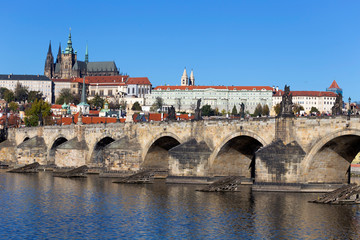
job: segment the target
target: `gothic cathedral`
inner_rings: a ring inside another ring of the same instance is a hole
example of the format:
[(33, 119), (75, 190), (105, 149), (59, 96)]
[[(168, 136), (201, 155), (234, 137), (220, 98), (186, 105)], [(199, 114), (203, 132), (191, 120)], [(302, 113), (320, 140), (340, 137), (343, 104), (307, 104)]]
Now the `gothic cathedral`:
[(44, 75), (50, 78), (68, 79), (73, 77), (96, 76), (112, 76), (119, 75), (119, 70), (118, 70), (114, 61), (102, 62), (89, 62), (88, 49), (86, 45), (85, 61), (77, 61), (77, 53), (72, 46), (71, 33), (70, 31), (65, 51), (61, 51), (61, 44), (60, 44), (56, 60), (54, 63), (54, 58), (52, 54), (51, 43), (50, 42), (45, 64)]

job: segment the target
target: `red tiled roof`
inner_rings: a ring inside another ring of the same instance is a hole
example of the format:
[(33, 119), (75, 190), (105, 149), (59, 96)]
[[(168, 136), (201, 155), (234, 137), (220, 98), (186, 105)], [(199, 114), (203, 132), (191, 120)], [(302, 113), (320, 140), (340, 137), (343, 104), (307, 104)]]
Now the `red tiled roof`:
[(231, 90), (235, 90), (239, 91), (244, 90), (263, 90), (263, 89), (272, 91), (273, 89), (272, 87), (266, 86), (158, 86), (154, 89), (157, 90), (185, 90), (204, 89), (222, 89), (227, 90), (225, 89)]
[(146, 77), (137, 77), (133, 78), (129, 78), (126, 83), (127, 84), (132, 84), (147, 85), (151, 85), (151, 84), (148, 78)]
[(51, 107), (51, 109), (62, 109), (62, 105), (57, 104), (53, 104)]
[[(305, 96), (322, 97), (326, 96), (329, 97), (336, 97), (337, 95), (337, 94), (333, 92), (321, 91), (290, 91), (290, 93), (294, 96)], [(282, 96), (284, 93), (284, 91), (280, 90), (273, 95), (275, 96)]]
[[(125, 84), (129, 76), (127, 75), (119, 75), (115, 76), (86, 76), (85, 79), (85, 83), (88, 84), (99, 84), (118, 85)], [(75, 78), (71, 81), (73, 82), (77, 82), (81, 83), (83, 82), (83, 78)]]
[(334, 80), (330, 86), (329, 88), (336, 88), (340, 89), (340, 88), (335, 80)]

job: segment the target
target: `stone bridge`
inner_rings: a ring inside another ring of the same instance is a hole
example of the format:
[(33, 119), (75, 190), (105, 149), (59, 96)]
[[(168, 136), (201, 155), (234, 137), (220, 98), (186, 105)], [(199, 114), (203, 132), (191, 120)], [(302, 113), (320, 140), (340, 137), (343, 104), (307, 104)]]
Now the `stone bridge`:
[(44, 165), (56, 165), (60, 167), (74, 167), (86, 164), (90, 167), (98, 167), (110, 170), (128, 170), (135, 171), (146, 168), (165, 168), (169, 170), (169, 175), (179, 177), (210, 177), (236, 175), (248, 178), (255, 178), (255, 182), (298, 183), (347, 183), (349, 178), (349, 167), (351, 162), (360, 150), (360, 118), (354, 118), (350, 120), (343, 116), (333, 118), (262, 118), (250, 120), (224, 120), (124, 123), (85, 125), (50, 126), (26, 128), (9, 129), (7, 140), (0, 143), (0, 161), (16, 164), (28, 164), (36, 161)]

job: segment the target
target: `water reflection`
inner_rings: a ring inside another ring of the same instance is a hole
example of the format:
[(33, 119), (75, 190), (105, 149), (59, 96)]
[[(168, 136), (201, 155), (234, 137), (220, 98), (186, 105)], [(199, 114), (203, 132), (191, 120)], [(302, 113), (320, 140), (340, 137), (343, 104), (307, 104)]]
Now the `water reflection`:
[(21, 238), (82, 239), (86, 238), (97, 239), (157, 239), (161, 238), (190, 239), (242, 239), (246, 238), (261, 239), (357, 239), (359, 235), (360, 219), (359, 206), (335, 206), (312, 204), (306, 201), (317, 197), (317, 194), (274, 193), (253, 193), (249, 187), (242, 187), (239, 193), (204, 193), (194, 191), (199, 186), (189, 185), (167, 185), (162, 181), (147, 185), (129, 185), (113, 184), (111, 179), (99, 179), (96, 175), (85, 179), (74, 179), (54, 178), (48, 173), (42, 173), (31, 175), (0, 173), (0, 199), (3, 213), (0, 222), (0, 238)]

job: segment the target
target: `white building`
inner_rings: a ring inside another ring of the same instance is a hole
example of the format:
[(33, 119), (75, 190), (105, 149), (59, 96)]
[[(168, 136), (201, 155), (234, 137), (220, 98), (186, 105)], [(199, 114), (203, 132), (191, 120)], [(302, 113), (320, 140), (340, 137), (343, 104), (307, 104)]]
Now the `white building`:
[(52, 79), (54, 87), (54, 92), (55, 102), (60, 95), (60, 91), (61, 93), (62, 89), (71, 89), (72, 79)]
[(235, 104), (238, 112), (240, 109), (240, 104), (245, 103), (245, 112), (253, 113), (258, 104), (264, 105), (268, 105), (270, 110), (272, 106), (272, 102), (273, 88), (268, 86), (159, 86), (153, 89), (151, 94), (146, 95), (145, 102), (148, 107), (155, 103), (157, 97), (161, 97), (164, 101), (164, 105), (170, 106), (172, 105), (179, 111), (193, 112), (196, 107), (197, 100), (201, 98), (201, 106), (208, 104), (214, 109), (218, 109), (219, 112), (225, 111), (226, 112), (231, 112)]
[[(329, 113), (331, 114), (337, 95), (337, 94), (333, 92), (321, 91), (290, 91), (291, 95), (292, 93), (292, 98), (293, 104), (298, 104), (302, 106), (303, 106), (304, 110), (306, 113), (310, 113), (311, 108), (314, 107), (318, 109), (321, 113)], [(274, 94), (273, 99), (273, 106), (280, 103), (282, 100), (282, 96), (284, 93), (281, 89)]]
[(13, 91), (15, 90), (17, 84), (19, 83), (24, 87), (25, 87), (30, 91), (37, 91), (42, 92), (43, 96), (47, 102), (52, 103), (53, 98), (53, 82), (47, 77), (43, 75), (18, 75), (10, 74), (8, 75), (0, 75), (0, 87), (3, 87)]

